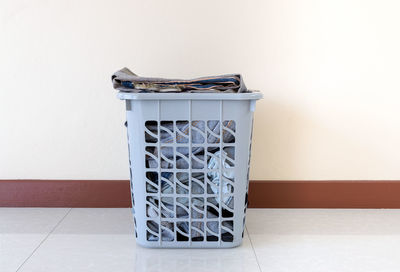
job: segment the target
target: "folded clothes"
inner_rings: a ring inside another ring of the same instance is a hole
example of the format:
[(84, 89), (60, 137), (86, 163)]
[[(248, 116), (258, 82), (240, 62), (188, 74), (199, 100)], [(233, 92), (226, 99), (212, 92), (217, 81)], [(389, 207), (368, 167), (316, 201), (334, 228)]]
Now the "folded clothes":
[(248, 92), (246, 87), (240, 74), (232, 74), (216, 76), (203, 77), (189, 80), (156, 78), (146, 77), (141, 77), (132, 72), (128, 68), (124, 68), (112, 74), (113, 87), (118, 90), (126, 92), (133, 92), (137, 93), (142, 92), (198, 92), (203, 93), (216, 92), (239, 93)]

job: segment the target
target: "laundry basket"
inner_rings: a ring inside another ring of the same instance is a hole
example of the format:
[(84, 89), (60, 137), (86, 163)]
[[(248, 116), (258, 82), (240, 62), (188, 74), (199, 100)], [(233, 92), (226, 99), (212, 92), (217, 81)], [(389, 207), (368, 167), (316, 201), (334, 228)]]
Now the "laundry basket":
[(249, 176), (249, 169), (253, 116), (256, 101), (263, 96), (258, 92), (240, 93), (135, 93), (119, 92), (118, 97), (126, 101), (127, 123), (131, 181), (132, 206), (137, 244), (147, 247), (183, 248), (225, 248), (239, 246), (243, 239)]

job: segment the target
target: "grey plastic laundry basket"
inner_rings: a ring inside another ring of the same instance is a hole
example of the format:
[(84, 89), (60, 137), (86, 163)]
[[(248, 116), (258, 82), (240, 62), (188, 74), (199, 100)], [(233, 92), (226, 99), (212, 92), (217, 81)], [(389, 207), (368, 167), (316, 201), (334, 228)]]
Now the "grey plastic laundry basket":
[[(127, 124), (131, 180), (132, 208), (137, 243), (146, 247), (181, 248), (226, 248), (240, 245), (243, 237), (247, 199), (253, 118), (256, 100), (263, 98), (259, 92), (241, 93), (133, 93), (119, 92), (118, 97), (126, 101)], [(225, 143), (228, 134), (230, 141)], [(169, 137), (167, 141), (161, 137)]]

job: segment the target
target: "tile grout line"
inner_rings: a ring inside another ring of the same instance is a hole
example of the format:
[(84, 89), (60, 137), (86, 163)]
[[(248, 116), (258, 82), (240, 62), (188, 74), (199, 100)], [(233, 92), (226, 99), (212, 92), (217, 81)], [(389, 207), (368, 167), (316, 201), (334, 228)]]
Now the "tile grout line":
[(18, 272), (23, 266), (34, 254), (41, 246), (47, 239), (55, 230), (62, 222), (67, 216), (71, 211), (72, 209), (71, 207), (66, 213), (60, 220), (51, 230), (39, 244), (31, 253), (22, 263), (17, 269), (16, 272)]
[(250, 243), (254, 254), (256, 259), (257, 264), (260, 272), (262, 272), (262, 271), (257, 255), (252, 242), (249, 232), (247, 228), (247, 226), (245, 226), (246, 231), (249, 238)]

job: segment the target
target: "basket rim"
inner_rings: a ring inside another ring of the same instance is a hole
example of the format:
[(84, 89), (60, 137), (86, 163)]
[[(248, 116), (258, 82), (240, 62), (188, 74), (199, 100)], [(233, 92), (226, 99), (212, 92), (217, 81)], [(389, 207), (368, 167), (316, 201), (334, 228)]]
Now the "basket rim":
[(259, 91), (253, 91), (245, 93), (140, 93), (126, 92), (120, 91), (117, 95), (118, 98), (122, 100), (258, 100), (263, 98), (263, 94)]

